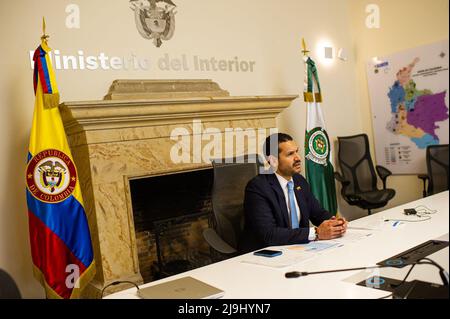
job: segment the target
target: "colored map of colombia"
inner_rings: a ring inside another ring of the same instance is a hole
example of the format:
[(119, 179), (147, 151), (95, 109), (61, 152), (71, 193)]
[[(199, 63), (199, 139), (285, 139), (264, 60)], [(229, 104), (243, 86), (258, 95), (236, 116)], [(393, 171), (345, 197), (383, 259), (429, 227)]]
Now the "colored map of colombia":
[(435, 130), (440, 127), (435, 123), (448, 119), (448, 108), (445, 103), (446, 90), (440, 93), (434, 93), (427, 89), (417, 91), (416, 84), (411, 78), (411, 74), (414, 67), (419, 61), (417, 57), (413, 62), (406, 67), (402, 68), (396, 75), (397, 79), (389, 91), (388, 96), (390, 100), (392, 118), (387, 124), (386, 128), (392, 133), (407, 136), (421, 149), (425, 149), (429, 145), (439, 144), (439, 138), (436, 134)]

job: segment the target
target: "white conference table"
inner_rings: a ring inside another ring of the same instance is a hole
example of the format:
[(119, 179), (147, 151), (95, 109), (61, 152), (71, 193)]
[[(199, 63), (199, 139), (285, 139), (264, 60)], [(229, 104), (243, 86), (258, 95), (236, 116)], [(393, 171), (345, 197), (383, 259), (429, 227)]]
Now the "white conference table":
[[(375, 266), (379, 262), (432, 239), (448, 240), (449, 226), (449, 193), (448, 191), (376, 213), (349, 223), (349, 232), (357, 228), (369, 228), (374, 225), (379, 225), (378, 229), (368, 231), (371, 235), (358, 241), (346, 243), (315, 253), (313, 258), (282, 268), (275, 268), (241, 262), (249, 258), (249, 254), (239, 256), (156, 281), (141, 285), (140, 288), (151, 286), (185, 276), (193, 277), (225, 291), (224, 299), (320, 299), (324, 298), (349, 299), (382, 298), (389, 295), (389, 292), (357, 285), (355, 283), (376, 275), (402, 280), (411, 266), (400, 268), (383, 268), (372, 271), (364, 270), (312, 275), (304, 277), (287, 279), (284, 274), (289, 271), (316, 271), (346, 268)], [(437, 267), (429, 265), (416, 265), (406, 281), (415, 279), (442, 284)], [(394, 221), (385, 222), (384, 219), (398, 219), (419, 220), (420, 218), (403, 215), (403, 209), (416, 207), (422, 205), (437, 212), (430, 215), (431, 219), (420, 222), (398, 222), (394, 228)], [(449, 272), (449, 251), (448, 247), (428, 256)], [(135, 287), (106, 296), (107, 299), (138, 299)]]

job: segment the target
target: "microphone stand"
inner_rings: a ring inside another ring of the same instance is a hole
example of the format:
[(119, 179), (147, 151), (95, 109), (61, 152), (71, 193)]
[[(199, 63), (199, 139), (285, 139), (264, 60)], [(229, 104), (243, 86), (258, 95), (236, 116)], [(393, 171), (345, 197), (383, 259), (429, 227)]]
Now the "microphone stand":
[[(324, 271), (306, 272), (293, 271), (291, 272), (286, 272), (285, 275), (286, 278), (296, 278), (310, 275), (327, 273), (340, 272), (348, 271), (365, 270), (390, 267), (396, 267), (392, 265), (377, 265), (375, 266), (363, 267), (349, 268), (329, 270)], [(413, 266), (420, 264), (429, 264), (433, 265), (439, 269), (439, 273), (444, 286), (448, 286), (449, 284), (448, 279), (448, 275), (442, 267), (432, 260), (428, 258), (423, 258), (409, 265)], [(421, 262), (420, 260), (425, 260), (428, 262)], [(403, 283), (406, 279), (406, 276), (403, 281)], [(410, 271), (413, 269), (411, 267)], [(409, 271), (408, 273), (407, 277), (409, 275)]]
[(316, 274), (330, 273), (337, 272), (351, 271), (362, 270), (366, 270), (380, 268), (391, 267), (393, 266), (385, 265), (376, 265), (378, 266), (362, 267), (351, 268), (339, 269), (329, 270), (325, 271), (305, 272), (294, 271), (285, 273), (285, 277), (288, 278), (295, 278)]

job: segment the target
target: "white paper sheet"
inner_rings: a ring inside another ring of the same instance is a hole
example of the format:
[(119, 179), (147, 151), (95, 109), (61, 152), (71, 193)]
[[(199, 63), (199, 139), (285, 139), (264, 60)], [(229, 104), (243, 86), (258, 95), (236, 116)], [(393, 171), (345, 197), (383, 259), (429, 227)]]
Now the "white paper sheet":
[(369, 237), (373, 234), (373, 231), (364, 230), (356, 229), (347, 229), (346, 233), (342, 237), (334, 239), (332, 240), (341, 243), (347, 243), (356, 242), (365, 239)]

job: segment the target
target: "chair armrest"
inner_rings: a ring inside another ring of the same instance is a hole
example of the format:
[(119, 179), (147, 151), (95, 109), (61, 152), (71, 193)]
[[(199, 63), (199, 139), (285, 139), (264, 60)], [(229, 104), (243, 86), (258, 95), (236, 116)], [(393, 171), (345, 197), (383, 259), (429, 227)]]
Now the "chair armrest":
[(419, 174), (418, 177), (420, 179), (423, 181), (423, 197), (426, 197), (427, 195), (427, 181), (431, 180), (430, 179), (430, 176), (426, 174)]
[(355, 202), (357, 202), (361, 200), (361, 198), (359, 195), (355, 194), (347, 194), (346, 191), (347, 186), (351, 185), (350, 184), (350, 181), (344, 179), (342, 175), (340, 173), (336, 172), (334, 172), (334, 175), (335, 179), (339, 181), (342, 185), (341, 193), (344, 199), (351, 205), (355, 205)]
[(386, 189), (386, 180), (388, 176), (392, 175), (392, 172), (386, 168), (380, 165), (376, 165), (376, 170), (383, 183), (383, 189)]
[(386, 168), (380, 165), (376, 165), (376, 169), (378, 174), (382, 180), (385, 180), (388, 176), (392, 175), (392, 172)]
[(203, 236), (210, 246), (215, 250), (223, 254), (233, 254), (237, 252), (237, 250), (232, 247), (228, 244), (217, 234), (215, 230), (210, 228), (206, 228), (203, 232)]
[(345, 187), (349, 185), (350, 183), (350, 181), (344, 179), (340, 173), (336, 172), (334, 172), (334, 175), (335, 179), (341, 183), (343, 187)]
[(342, 175), (340, 173), (336, 172), (334, 172), (334, 176), (336, 180), (340, 182), (342, 186), (341, 193), (345, 200), (347, 201), (349, 200), (346, 194), (346, 190), (349, 185), (350, 185), (350, 181), (344, 179)]

